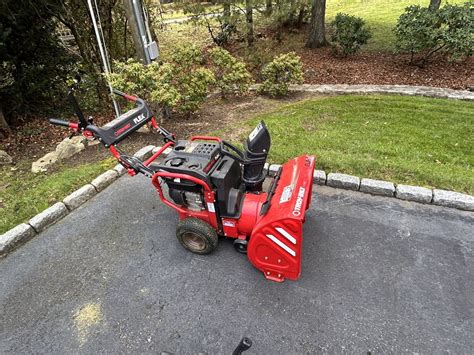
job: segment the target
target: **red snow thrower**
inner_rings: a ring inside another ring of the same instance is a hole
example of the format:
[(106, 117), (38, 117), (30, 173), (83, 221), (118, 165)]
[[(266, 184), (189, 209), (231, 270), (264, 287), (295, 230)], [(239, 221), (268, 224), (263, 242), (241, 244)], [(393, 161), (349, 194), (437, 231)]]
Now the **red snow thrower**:
[[(270, 136), (264, 122), (260, 122), (246, 140), (243, 151), (217, 137), (195, 136), (187, 140), (177, 140), (173, 134), (158, 126), (147, 104), (140, 98), (115, 91), (121, 97), (136, 104), (135, 108), (101, 127), (96, 126), (91, 119), (85, 119), (71, 90), (69, 99), (78, 117), (78, 122), (50, 119), (50, 123), (67, 127), (90, 138), (95, 137), (113, 154), (132, 176), (139, 172), (150, 178), (162, 202), (178, 212), (179, 218), (176, 234), (182, 246), (193, 253), (204, 254), (212, 252), (218, 245), (218, 236), (233, 238), (235, 250), (247, 254), (249, 261), (270, 280), (281, 282), (286, 279), (297, 280), (301, 272), (302, 242), (302, 229), (305, 213), (311, 203), (315, 157), (306, 155), (289, 160), (271, 177), (267, 177), (264, 167), (270, 148)], [(115, 145), (148, 122), (163, 136), (165, 144), (146, 161), (121, 153)]]

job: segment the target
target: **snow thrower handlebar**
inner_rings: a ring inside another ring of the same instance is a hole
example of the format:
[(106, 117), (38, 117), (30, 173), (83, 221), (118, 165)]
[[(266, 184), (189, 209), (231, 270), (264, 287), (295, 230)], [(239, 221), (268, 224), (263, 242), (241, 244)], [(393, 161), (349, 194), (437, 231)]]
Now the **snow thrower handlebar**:
[(130, 102), (135, 103), (136, 107), (121, 115), (105, 125), (101, 127), (96, 126), (91, 118), (86, 120), (82, 112), (74, 95), (74, 91), (72, 88), (68, 94), (69, 101), (75, 113), (78, 118), (78, 122), (71, 122), (64, 120), (52, 118), (48, 120), (52, 124), (67, 127), (76, 132), (80, 132), (87, 137), (93, 136), (97, 138), (107, 147), (109, 147), (116, 144), (137, 130), (145, 124), (151, 121), (154, 127), (158, 129), (163, 136), (168, 140), (173, 139), (173, 135), (157, 126), (153, 116), (145, 101), (135, 96), (127, 94), (114, 89), (114, 94), (119, 96)]

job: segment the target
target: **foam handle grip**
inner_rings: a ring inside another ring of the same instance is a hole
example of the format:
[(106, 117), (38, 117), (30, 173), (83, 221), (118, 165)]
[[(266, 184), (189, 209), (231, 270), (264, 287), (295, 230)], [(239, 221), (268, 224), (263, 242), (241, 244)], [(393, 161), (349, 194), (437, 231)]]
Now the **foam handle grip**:
[(64, 120), (51, 118), (50, 120), (49, 118), (49, 123), (56, 125), (67, 127), (69, 127), (69, 122)]

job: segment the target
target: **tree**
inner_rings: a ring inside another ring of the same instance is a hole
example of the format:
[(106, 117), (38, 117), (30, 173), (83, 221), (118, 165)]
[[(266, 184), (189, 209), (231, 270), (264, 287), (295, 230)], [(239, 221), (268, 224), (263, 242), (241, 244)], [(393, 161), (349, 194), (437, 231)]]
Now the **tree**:
[[(9, 123), (15, 116), (37, 115), (39, 110), (58, 108), (58, 99), (61, 95), (64, 88), (64, 81), (73, 61), (59, 41), (56, 30), (56, 25), (49, 11), (49, 6), (54, 1), (31, 1), (3, 0), (0, 5), (0, 124), (4, 126)], [(8, 127), (3, 128), (8, 131)]]
[(251, 0), (246, 0), (245, 5), (245, 10), (246, 26), (247, 34), (246, 32), (247, 42), (248, 46), (252, 46), (252, 45), (254, 41), (254, 34), (253, 13), (253, 1)]
[(327, 45), (327, 41), (325, 35), (325, 18), (326, 0), (313, 0), (312, 6), (311, 15), (310, 31), (308, 40), (306, 46), (310, 48), (315, 48), (322, 47)]
[(439, 9), (441, 4), (441, 0), (430, 0), (429, 9), (432, 10), (437, 10)]

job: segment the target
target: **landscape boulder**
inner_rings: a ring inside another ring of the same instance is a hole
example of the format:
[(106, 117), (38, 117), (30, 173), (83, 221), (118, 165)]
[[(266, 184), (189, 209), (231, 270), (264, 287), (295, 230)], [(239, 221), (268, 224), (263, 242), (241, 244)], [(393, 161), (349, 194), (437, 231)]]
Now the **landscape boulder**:
[(55, 151), (48, 153), (36, 161), (32, 163), (32, 169), (31, 169), (33, 173), (43, 172), (47, 171), (49, 167), (53, 165), (57, 162), (71, 157), (85, 149), (85, 146), (83, 142), (84, 138), (81, 136), (77, 136), (70, 138), (66, 138), (61, 142), (57, 146)]

